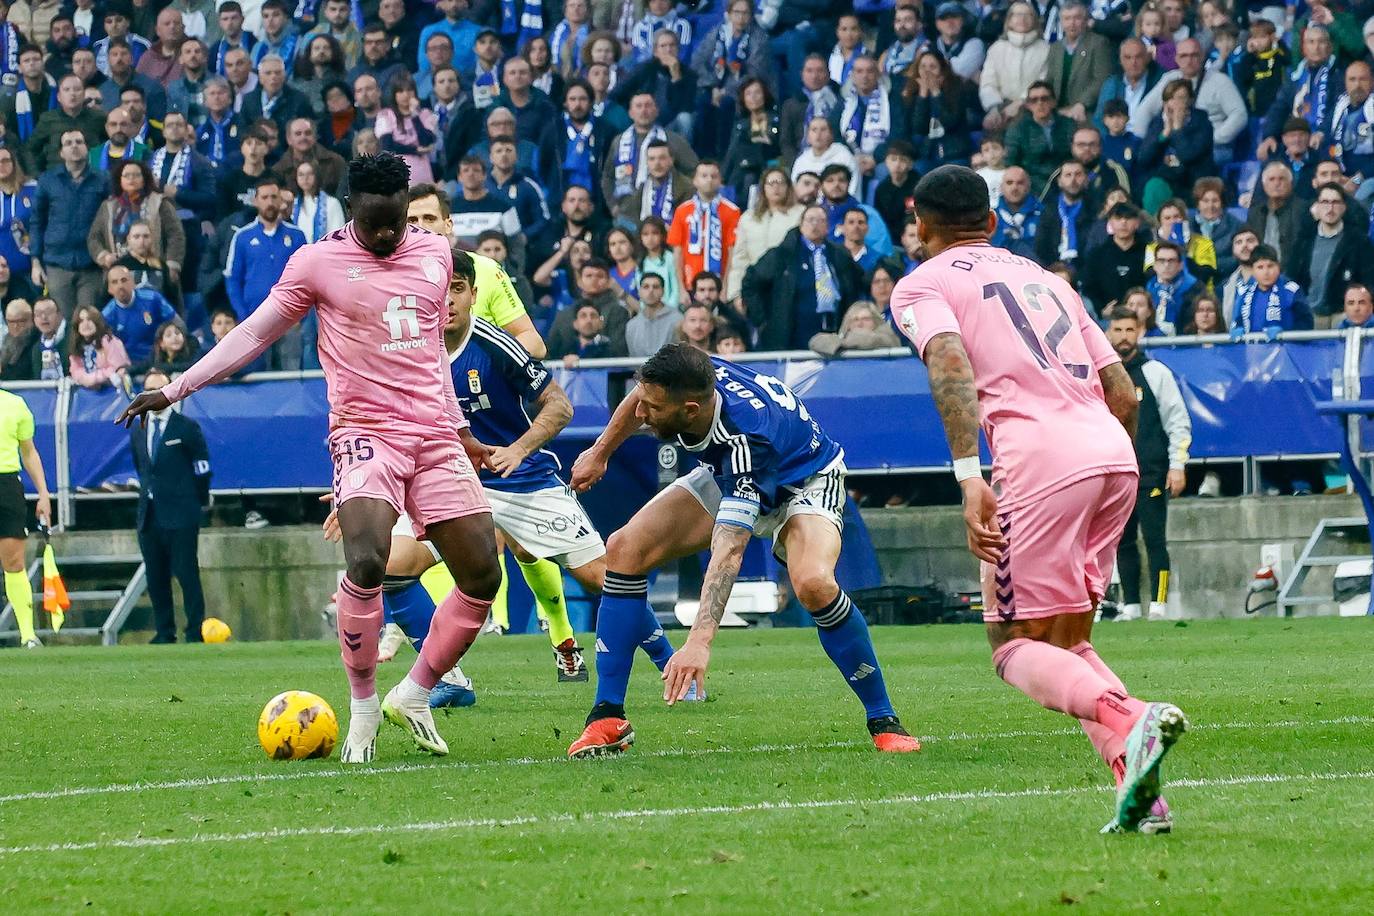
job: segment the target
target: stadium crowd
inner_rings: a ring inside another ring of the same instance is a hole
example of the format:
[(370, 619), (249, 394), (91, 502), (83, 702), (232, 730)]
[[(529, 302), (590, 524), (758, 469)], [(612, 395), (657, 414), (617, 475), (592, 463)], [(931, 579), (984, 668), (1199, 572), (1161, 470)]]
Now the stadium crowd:
[[(894, 283), (921, 262), (909, 197), (919, 176), (940, 162), (971, 164), (986, 179), (999, 224), (995, 241), (1072, 279), (1096, 314), (1128, 304), (1153, 335), (1263, 332), (1372, 323), (1374, 256), (1369, 215), (1374, 179), (1374, 2), (1303, 0), (1288, 6), (1208, 0), (913, 3), (903, 0), (552, 0), (0, 0), (0, 301), (6, 306), (0, 380), (71, 377), (80, 385), (122, 384), (151, 366), (180, 371), (259, 305), (294, 251), (343, 225), (347, 157), (386, 149), (405, 156), (415, 184), (442, 188), (457, 242), (502, 262), (554, 359), (648, 355), (673, 338), (719, 353), (812, 348), (821, 353), (899, 345), (888, 308)], [(319, 366), (310, 318), (257, 366), (291, 371)]]

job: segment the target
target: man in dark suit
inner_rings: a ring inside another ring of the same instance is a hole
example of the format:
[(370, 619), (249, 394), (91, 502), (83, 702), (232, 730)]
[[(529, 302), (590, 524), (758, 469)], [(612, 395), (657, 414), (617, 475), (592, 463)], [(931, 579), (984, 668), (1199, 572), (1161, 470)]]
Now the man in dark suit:
[(1051, 45), (1047, 65), (1047, 79), (1055, 89), (1059, 99), (1060, 113), (1082, 124), (1095, 112), (1099, 94), (1106, 80), (1113, 73), (1115, 52), (1112, 43), (1106, 38), (1089, 30), (1091, 20), (1088, 8), (1081, 0), (1066, 0), (1060, 7), (1060, 23), (1063, 33), (1061, 40)]
[[(171, 644), (177, 640), (170, 578), (175, 575), (181, 587), (185, 604), (186, 642), (200, 642), (205, 605), (198, 569), (198, 540), (202, 508), (209, 503), (210, 470), (207, 447), (199, 424), (171, 408), (148, 415), (146, 424), (135, 424), (130, 431), (130, 443), (140, 483), (137, 529), (156, 626), (155, 644)], [(154, 391), (166, 385), (170, 379), (156, 368), (147, 374), (143, 390)]]
[(770, 250), (746, 272), (741, 290), (750, 323), (760, 329), (757, 349), (765, 351), (806, 349), (815, 333), (838, 331), (844, 311), (861, 295), (863, 282), (860, 269), (846, 249), (830, 239), (828, 219), (824, 208), (813, 204), (803, 212), (799, 228), (789, 231), (782, 243)]

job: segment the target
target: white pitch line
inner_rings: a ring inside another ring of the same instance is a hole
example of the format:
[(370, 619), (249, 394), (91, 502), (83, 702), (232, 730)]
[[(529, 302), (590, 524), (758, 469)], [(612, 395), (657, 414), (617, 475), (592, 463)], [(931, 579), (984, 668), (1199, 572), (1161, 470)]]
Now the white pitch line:
[[(395, 764), (362, 768), (306, 770), (283, 772), (202, 777), (159, 782), (118, 783), (95, 786), (78, 786), (0, 796), (0, 804), (27, 801), (185, 789), (201, 789), (215, 786), (372, 776), (435, 770), (471, 770), (497, 767), (566, 764), (566, 756), (540, 758), (525, 757), (466, 762), (458, 761)], [(633, 753), (633, 758), (691, 758), (723, 754), (751, 754), (827, 750), (866, 747), (868, 741), (833, 741), (815, 743), (761, 744), (744, 747), (671, 748)], [(1193, 730), (1296, 729), (1340, 725), (1374, 725), (1374, 716), (1345, 716), (1318, 720), (1285, 720), (1273, 722), (1240, 721), (1196, 724), (1189, 727)], [(1014, 730), (986, 733), (957, 732), (942, 736), (917, 736), (925, 743), (1005, 740), (1070, 736), (1082, 734), (1076, 726), (1049, 730)]]
[[(824, 799), (768, 801), (744, 804), (517, 816), (506, 818), (476, 818), (364, 825), (347, 827), (320, 826), (172, 837), (135, 837), (123, 839), (0, 847), (0, 857), (25, 854), (172, 847), (176, 846), (324, 836), (357, 836), (399, 833), (427, 833), (477, 829), (588, 823), (599, 821), (652, 820), (681, 817), (844, 808), (860, 808), (990, 800), (1006, 800), (1098, 794), (1111, 791), (1107, 786), (1058, 788), (1031, 788), (1020, 790), (982, 789), (863, 799)], [(1196, 788), (1211, 789), (1255, 785), (1374, 780), (1374, 770), (1342, 772), (1279, 774), (1253, 774), (1230, 777), (1179, 780), (1166, 783), (1166, 788)]]

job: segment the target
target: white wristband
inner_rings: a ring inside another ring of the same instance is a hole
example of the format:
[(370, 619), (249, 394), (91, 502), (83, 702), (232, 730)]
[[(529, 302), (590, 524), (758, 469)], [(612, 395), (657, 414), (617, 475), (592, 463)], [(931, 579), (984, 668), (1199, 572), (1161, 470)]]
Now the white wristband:
[(953, 462), (953, 469), (957, 482), (962, 482), (976, 477), (981, 478), (982, 474), (980, 458), (976, 456), (957, 459)]

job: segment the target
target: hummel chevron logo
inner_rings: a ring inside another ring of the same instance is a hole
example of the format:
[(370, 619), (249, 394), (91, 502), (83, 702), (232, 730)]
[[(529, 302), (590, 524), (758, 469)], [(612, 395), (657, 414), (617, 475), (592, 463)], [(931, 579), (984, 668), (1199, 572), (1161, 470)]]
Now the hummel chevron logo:
[(356, 633), (343, 630), (343, 634), (346, 647), (352, 651), (358, 651), (361, 647), (361, 632)]
[(857, 670), (847, 679), (853, 682), (857, 682), (876, 672), (876, 668), (866, 663), (861, 663)]

